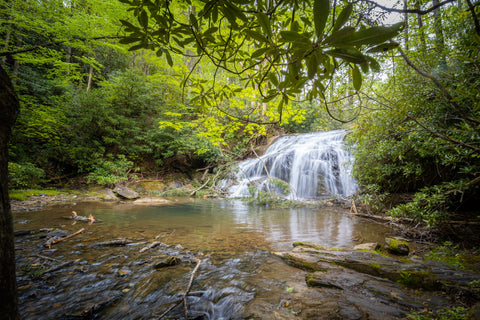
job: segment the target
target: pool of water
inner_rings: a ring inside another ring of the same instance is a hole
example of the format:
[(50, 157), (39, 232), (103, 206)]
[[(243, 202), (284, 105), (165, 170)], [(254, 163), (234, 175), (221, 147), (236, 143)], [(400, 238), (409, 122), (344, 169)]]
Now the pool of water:
[[(312, 241), (326, 246), (348, 248), (363, 242), (382, 242), (392, 231), (383, 225), (352, 216), (346, 210), (335, 208), (306, 208), (280, 209), (250, 206), (239, 200), (177, 200), (170, 205), (156, 206), (138, 206), (128, 203), (113, 204), (97, 203), (86, 203), (34, 212), (14, 214), (15, 230), (32, 230), (32, 234), (16, 238), (17, 263), (21, 314), (26, 319), (82, 318), (82, 313), (113, 298), (116, 298), (98, 313), (101, 319), (150, 319), (158, 317), (184, 292), (197, 259), (202, 261), (191, 289), (196, 294), (188, 298), (189, 319), (246, 319), (263, 307), (269, 315), (267, 306), (279, 306), (290, 291), (310, 293), (304, 282), (305, 272), (286, 265), (270, 251), (289, 250), (295, 241)], [(53, 245), (50, 249), (43, 246), (41, 228), (56, 228), (73, 232), (85, 227), (84, 233)], [(181, 265), (157, 270), (152, 267), (156, 258), (164, 255), (180, 257)], [(132, 242), (128, 245), (120, 247), (96, 247), (95, 243), (124, 237)], [(102, 221), (91, 225), (68, 219), (72, 211), (83, 216), (92, 215)], [(71, 266), (40, 276), (34, 272), (65, 261), (76, 261)], [(182, 319), (184, 315), (183, 306), (179, 307), (166, 315), (165, 319)], [(142, 252), (141, 248), (155, 241), (162, 242), (162, 246)], [(53, 263), (45, 257), (58, 260)]]

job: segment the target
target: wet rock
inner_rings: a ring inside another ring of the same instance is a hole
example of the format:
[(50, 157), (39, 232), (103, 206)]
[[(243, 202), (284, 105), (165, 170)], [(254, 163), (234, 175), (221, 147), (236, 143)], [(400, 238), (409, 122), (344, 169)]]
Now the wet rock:
[(139, 198), (139, 194), (133, 190), (124, 186), (117, 185), (113, 190), (113, 192), (119, 195), (120, 197), (131, 200)]
[(364, 243), (362, 244), (357, 245), (352, 249), (357, 250), (361, 250), (374, 251), (381, 248), (380, 244), (376, 243)]
[(402, 239), (398, 238), (386, 238), (385, 240), (386, 244), (385, 247), (387, 251), (393, 254), (400, 255), (408, 255), (410, 251), (409, 247), (406, 241)]
[[(411, 288), (421, 288), (427, 290), (447, 289), (459, 293), (470, 295), (475, 294), (467, 284), (479, 277), (476, 273), (455, 269), (436, 261), (402, 261), (373, 252), (367, 251), (358, 251), (343, 249), (322, 250), (317, 244), (302, 243), (289, 252), (274, 253), (289, 264), (307, 271), (321, 271), (330, 276), (329, 271), (333, 270), (337, 272), (339, 267), (352, 270), (360, 274), (383, 278)], [(321, 280), (309, 279), (313, 283), (318, 280), (319, 285), (335, 287), (344, 289), (348, 281), (353, 281), (348, 278), (344, 279), (345, 283), (338, 283), (333, 276)], [(343, 273), (344, 278), (347, 273)]]
[(160, 269), (166, 267), (173, 266), (177, 265), (181, 263), (181, 259), (175, 256), (168, 256), (160, 258), (153, 262), (153, 267), (156, 269)]
[(104, 200), (106, 200), (113, 201), (118, 200), (118, 198), (114, 193), (112, 189), (106, 189), (102, 191), (102, 196), (100, 197)]

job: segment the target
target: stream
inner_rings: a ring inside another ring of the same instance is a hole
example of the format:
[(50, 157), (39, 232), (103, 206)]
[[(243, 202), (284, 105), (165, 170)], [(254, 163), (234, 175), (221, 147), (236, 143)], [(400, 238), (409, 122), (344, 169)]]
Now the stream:
[[(201, 263), (191, 288), (192, 295), (187, 298), (189, 319), (287, 319), (298, 316), (308, 299), (318, 299), (318, 291), (305, 285), (305, 272), (286, 264), (270, 252), (290, 249), (294, 241), (310, 241), (332, 247), (349, 248), (361, 242), (382, 242), (392, 231), (380, 224), (351, 216), (347, 211), (336, 208), (313, 208), (275, 209), (248, 205), (239, 200), (182, 200), (163, 206), (135, 206), (131, 204), (85, 203), (39, 211), (14, 214), (15, 230), (32, 230), (31, 234), (16, 237), (17, 271), (21, 315), (25, 319), (88, 319), (87, 311), (98, 305), (107, 305), (94, 316), (103, 319), (156, 319), (178, 299), (185, 290), (196, 261), (200, 259)], [(44, 242), (42, 228), (56, 228), (73, 232), (85, 227), (84, 233), (53, 245), (50, 249), (43, 246)], [(179, 265), (156, 269), (152, 266), (158, 256), (176, 256), (182, 261)], [(75, 223), (67, 219), (73, 210), (84, 216), (91, 214), (102, 221), (90, 225), (79, 221)], [(132, 242), (125, 246), (101, 247), (93, 244), (118, 238), (127, 238)], [(42, 275), (38, 274), (49, 265), (74, 260), (73, 265)], [(164, 319), (184, 319), (184, 311), (182, 304), (166, 315)], [(142, 248), (155, 241), (162, 242), (158, 247), (141, 252)]]

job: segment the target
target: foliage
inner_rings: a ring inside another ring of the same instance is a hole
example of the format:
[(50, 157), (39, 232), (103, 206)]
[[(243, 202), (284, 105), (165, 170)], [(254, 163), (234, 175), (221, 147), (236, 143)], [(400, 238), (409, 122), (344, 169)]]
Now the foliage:
[(9, 187), (13, 189), (19, 189), (29, 187), (33, 187), (37, 186), (43, 182), (45, 177), (45, 173), (43, 169), (37, 167), (31, 163), (24, 163), (20, 164), (11, 162), (8, 163), (9, 181)]
[[(265, 104), (276, 99), (278, 117), (276, 121), (281, 121), (283, 107), (306, 87), (310, 87), (308, 95), (311, 99), (323, 96), (325, 89), (324, 81), (332, 76), (338, 68), (345, 68), (351, 71), (353, 85), (357, 91), (361, 88), (362, 74), (371, 69), (378, 70), (378, 62), (370, 55), (380, 51), (385, 51), (397, 46), (386, 42), (400, 32), (402, 24), (390, 26), (368, 26), (365, 21), (350, 19), (353, 9), (353, 4), (344, 3), (343, 8), (335, 8), (339, 16), (335, 16), (328, 0), (305, 1), (300, 4), (293, 0), (279, 2), (275, 4), (263, 1), (251, 2), (218, 1), (200, 2), (139, 2), (128, 0), (120, 0), (131, 8), (137, 21), (121, 20), (127, 36), (119, 42), (131, 45), (130, 50), (147, 49), (154, 50), (158, 56), (165, 56), (170, 66), (174, 64), (172, 53), (178, 53), (196, 57), (199, 64), (204, 58), (215, 66), (215, 78), (219, 69), (247, 80), (246, 84), (257, 90)], [(231, 91), (228, 87), (217, 88), (213, 86), (206, 90), (202, 89), (197, 96), (203, 105), (215, 105), (211, 97), (228, 96)]]
[[(355, 150), (354, 173), (365, 194), (364, 196), (381, 200), (389, 194), (402, 193), (413, 193), (413, 200), (388, 211), (395, 216), (407, 216), (431, 226), (444, 221), (456, 210), (468, 210), (480, 193), (478, 185), (480, 134), (480, 111), (476, 97), (479, 93), (478, 55), (480, 46), (480, 38), (474, 29), (471, 18), (454, 6), (447, 6), (444, 10), (448, 12), (443, 21), (449, 28), (443, 29), (444, 39), (450, 45), (444, 47), (446, 59), (412, 40), (408, 44), (411, 50), (405, 54), (411, 58), (394, 61), (397, 65), (392, 76), (374, 86), (372, 92), (364, 91), (365, 105), (370, 111), (363, 114), (352, 128), (352, 133), (348, 137)], [(425, 42), (434, 49), (437, 44), (433, 36)], [(413, 33), (410, 38), (418, 39), (418, 34)], [(374, 192), (368, 191), (369, 186), (375, 186)], [(466, 30), (460, 35), (454, 30)], [(411, 28), (410, 33), (419, 31)], [(418, 69), (412, 71), (411, 65)]]
[(452, 267), (460, 269), (464, 269), (476, 271), (478, 270), (478, 262), (480, 261), (480, 257), (478, 256), (478, 252), (474, 249), (471, 251), (462, 251), (458, 244), (455, 244), (449, 241), (443, 242), (443, 244), (433, 248), (425, 255), (425, 258), (429, 260), (440, 261)]
[(407, 319), (418, 320), (464, 320), (469, 319), (469, 315), (468, 310), (464, 307), (458, 306), (456, 307), (449, 307), (451, 308), (446, 307), (435, 311), (431, 310), (427, 310), (422, 312), (414, 312), (407, 315)]
[[(106, 159), (100, 158), (97, 163), (94, 167), (93, 171), (88, 174), (86, 178), (89, 183), (93, 182), (100, 185), (111, 186), (123, 181), (127, 181), (129, 177), (129, 173), (133, 166), (133, 162), (129, 161), (122, 155), (118, 155), (115, 160), (112, 155), (108, 155)], [(111, 160), (106, 160), (109, 158)]]

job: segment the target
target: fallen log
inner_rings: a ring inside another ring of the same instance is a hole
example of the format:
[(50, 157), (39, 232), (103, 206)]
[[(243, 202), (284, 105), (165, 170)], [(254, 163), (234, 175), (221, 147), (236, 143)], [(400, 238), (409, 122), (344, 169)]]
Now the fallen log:
[(132, 241), (124, 238), (120, 239), (116, 239), (108, 241), (98, 242), (92, 245), (95, 246), (124, 246), (130, 243), (132, 243)]
[(68, 235), (64, 237), (59, 237), (55, 236), (48, 239), (46, 243), (43, 245), (46, 247), (51, 248), (51, 244), (52, 245), (70, 238), (77, 235), (81, 233), (86, 229), (83, 228), (72, 234)]
[(46, 270), (42, 272), (42, 275), (53, 272), (71, 265), (81, 260), (79, 259), (75, 259), (77, 260), (73, 260), (62, 263), (56, 266)]

